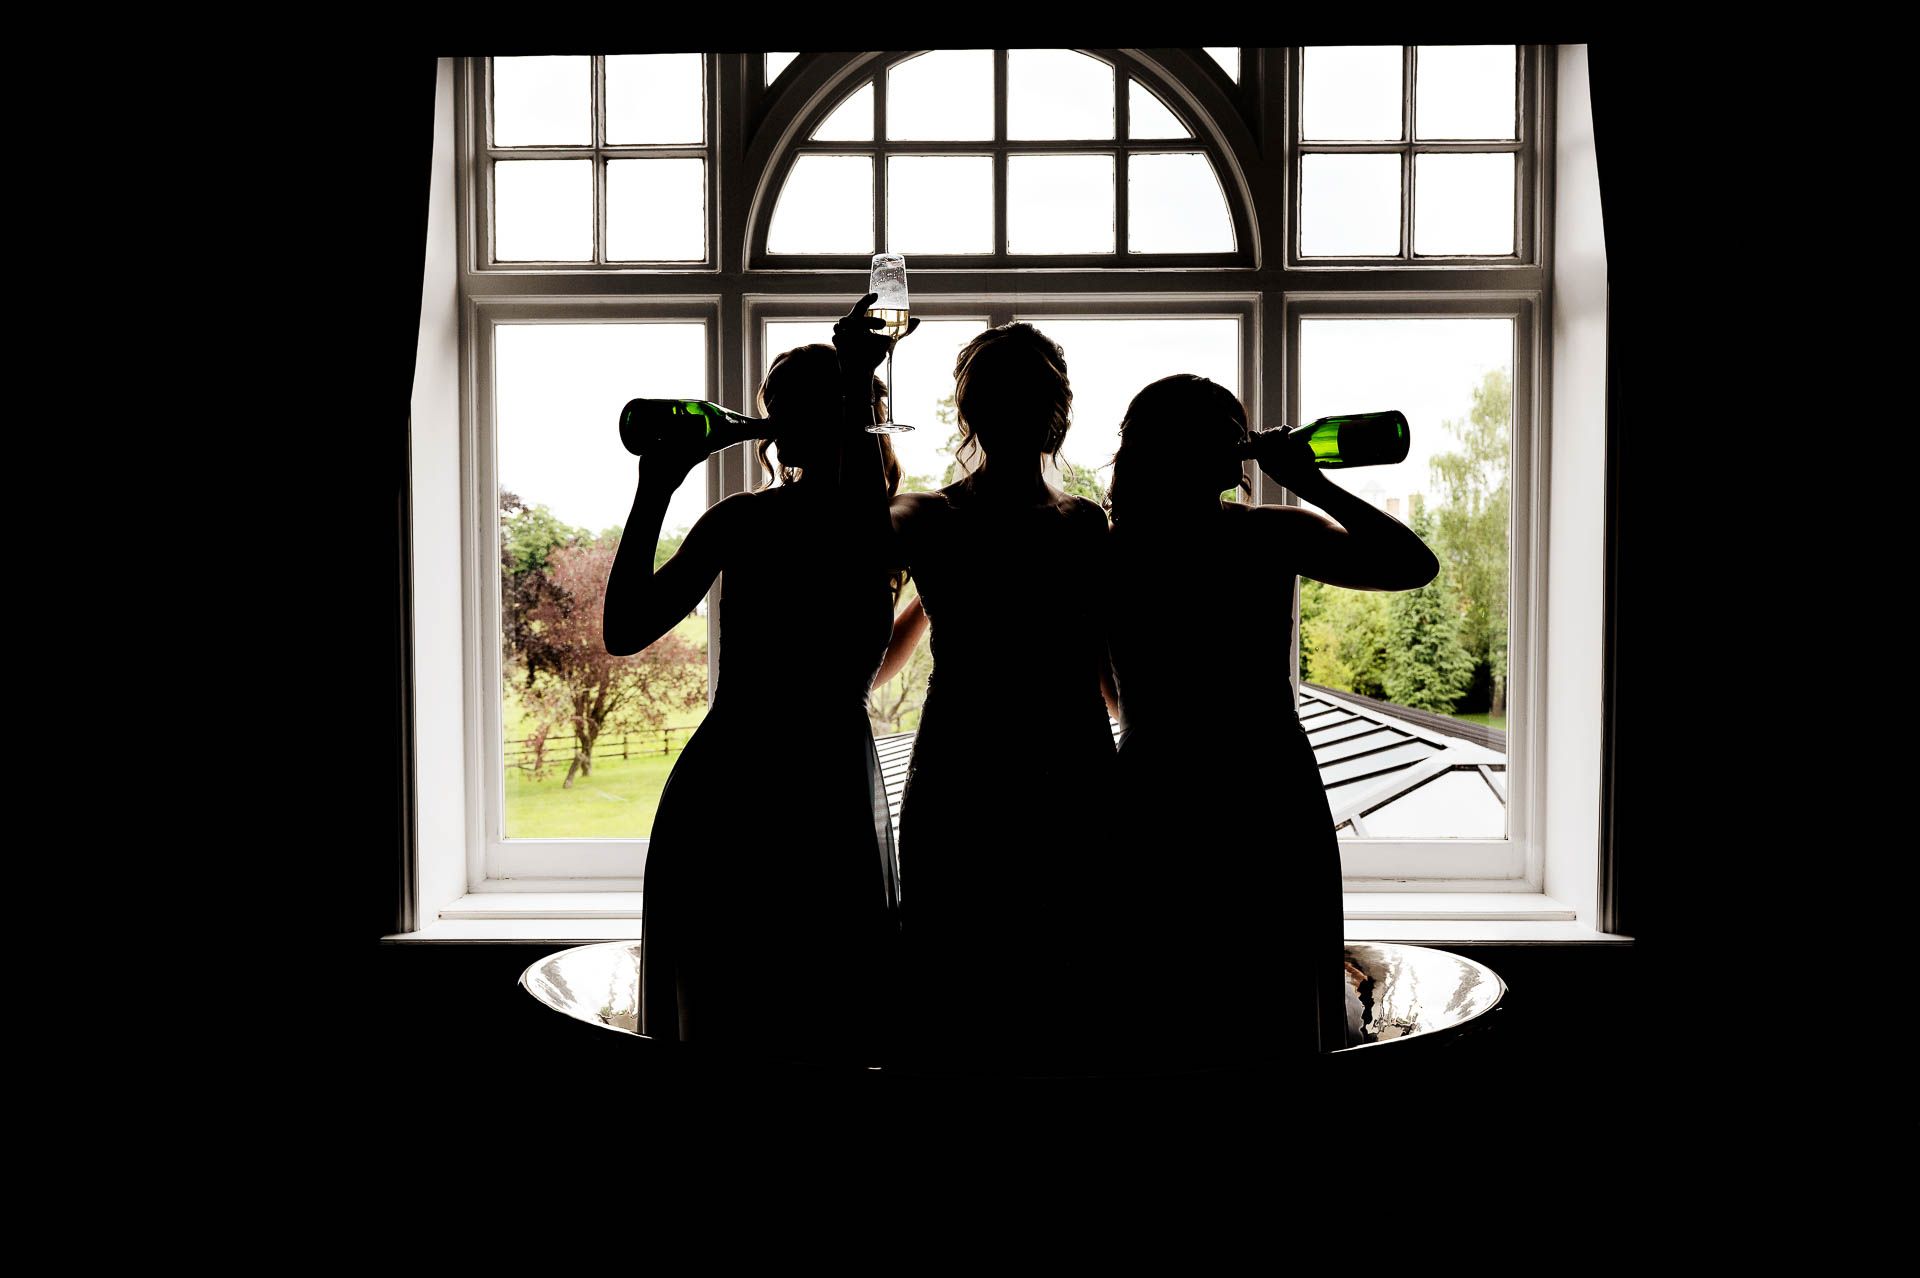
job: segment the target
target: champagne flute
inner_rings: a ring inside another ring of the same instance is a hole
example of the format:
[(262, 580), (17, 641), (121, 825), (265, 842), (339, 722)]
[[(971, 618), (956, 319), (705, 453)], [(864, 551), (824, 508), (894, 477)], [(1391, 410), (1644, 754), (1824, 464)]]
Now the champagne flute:
[[(870, 433), (884, 434), (912, 431), (915, 427), (892, 420), (891, 407), (894, 385), (893, 348), (906, 333), (910, 319), (909, 297), (904, 256), (883, 252), (872, 257), (868, 291), (877, 296), (865, 316), (883, 321), (885, 334), (891, 339), (888, 351), (887, 402), (885, 417), (867, 428)], [(880, 418), (879, 405), (875, 403), (875, 416)]]

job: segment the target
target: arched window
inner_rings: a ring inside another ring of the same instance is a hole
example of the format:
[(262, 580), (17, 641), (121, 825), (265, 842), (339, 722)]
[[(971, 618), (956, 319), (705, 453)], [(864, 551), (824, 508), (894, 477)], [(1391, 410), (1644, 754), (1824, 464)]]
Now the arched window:
[[(570, 527), (602, 531), (624, 518), (632, 470), (612, 427), (620, 403), (633, 394), (701, 396), (752, 412), (756, 387), (775, 353), (825, 336), (864, 285), (872, 252), (904, 252), (920, 331), (897, 352), (893, 415), (919, 429), (894, 438), (910, 484), (938, 486), (952, 469), (952, 357), (983, 326), (1027, 319), (1063, 345), (1075, 390), (1075, 416), (1055, 481), (1098, 496), (1125, 404), (1143, 384), (1174, 371), (1204, 374), (1235, 391), (1262, 428), (1337, 412), (1400, 406), (1415, 424), (1416, 457), (1367, 477), (1381, 507), (1409, 519), (1417, 497), (1438, 504), (1430, 456), (1472, 452), (1481, 471), (1448, 479), (1483, 509), (1496, 482), (1507, 525), (1474, 533), (1511, 556), (1478, 581), (1479, 599), (1504, 589), (1495, 626), (1483, 607), (1471, 639), (1499, 687), (1474, 751), (1431, 744), (1434, 725), (1380, 709), (1395, 693), (1355, 679), (1320, 696), (1337, 734), (1323, 758), (1352, 878), (1509, 892), (1539, 879), (1547, 803), (1544, 769), (1546, 486), (1552, 460), (1546, 428), (1552, 262), (1554, 72), (1569, 52), (1541, 46), (1386, 46), (1381, 48), (938, 50), (461, 59), (451, 68), (457, 135), (462, 438), (432, 455), (454, 459), (464, 516), (453, 520), (477, 617), (502, 625), (499, 489)], [(650, 810), (600, 799), (587, 825), (513, 824), (519, 775), (503, 764), (506, 738), (530, 735), (512, 700), (483, 698), (468, 725), (473, 863), (501, 885), (580, 877), (638, 887)], [(1375, 624), (1346, 600), (1309, 591), (1293, 633), (1273, 636), (1274, 654), (1329, 687), (1355, 664), (1328, 636)], [(688, 480), (668, 514), (668, 535), (720, 498), (760, 482), (747, 448), (733, 447)], [(504, 686), (502, 631), (459, 637), (473, 688)], [(1472, 829), (1445, 830), (1448, 796), (1485, 787)], [(1255, 690), (1230, 713), (1292, 715), (1285, 687)], [(1256, 501), (1294, 500), (1255, 475)], [(1282, 578), (1246, 582), (1245, 590), (1294, 590)], [(1389, 763), (1411, 783), (1389, 794)]]
[(1221, 137), (1140, 61), (1117, 50), (981, 49), (875, 56), (856, 60), (803, 112), (785, 122), (786, 138), (773, 154), (756, 197), (749, 262), (782, 269), (858, 264), (861, 256), (885, 250), (905, 254), (919, 267), (1146, 266), (1246, 266), (1255, 263), (1253, 223), (1244, 186), (1223, 174)]

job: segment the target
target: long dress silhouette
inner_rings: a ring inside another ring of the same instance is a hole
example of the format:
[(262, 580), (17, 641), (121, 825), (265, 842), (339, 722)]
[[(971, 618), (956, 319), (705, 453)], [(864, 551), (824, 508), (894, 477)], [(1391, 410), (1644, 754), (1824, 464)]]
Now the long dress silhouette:
[(1244, 410), (1224, 387), (1182, 374), (1145, 387), (1128, 409), (1109, 494), (1114, 520), (1108, 592), (1111, 656), (1124, 728), (1118, 756), (1121, 881), (1134, 885), (1121, 912), (1136, 918), (1144, 961), (1138, 978), (1143, 1042), (1168, 1065), (1200, 1067), (1302, 1062), (1345, 1045), (1341, 855), (1315, 757), (1297, 715), (1289, 674), (1293, 600), (1298, 574), (1361, 589), (1409, 589), (1432, 579), (1438, 562), (1407, 528), (1337, 487), (1314, 467), (1302, 441), (1263, 435), (1260, 459), (1269, 474), (1339, 517), (1340, 523), (1297, 507), (1252, 506), (1219, 498), (1242, 477), (1232, 448), (1247, 438)]
[(832, 527), (832, 511), (807, 510), (798, 488), (758, 494), (749, 533), (754, 552), (725, 567), (719, 601), (719, 667), (711, 709), (676, 763), (660, 801), (649, 848), (643, 909), (642, 1032), (652, 1036), (764, 1047), (814, 1058), (837, 1058), (877, 1049), (886, 1011), (896, 893), (892, 831), (866, 711), (867, 692), (891, 627), (891, 608), (884, 584), (833, 561), (847, 549)]
[(1087, 887), (1100, 875), (1114, 741), (1099, 683), (1106, 652), (1092, 598), (1107, 528), (1103, 512), (1082, 498), (1014, 507), (991, 503), (955, 484), (924, 514), (913, 566), (931, 631), (933, 666), (901, 807), (903, 918), (913, 999), (926, 1048), (950, 1039), (958, 1056), (1037, 1062), (1069, 1048), (1077, 1036), (1087, 980), (1084, 933), (1095, 921)]
[[(727, 498), (696, 524), (676, 558), (695, 556), (677, 589), (701, 589), (718, 568), (718, 670), (709, 712), (675, 763), (652, 826), (645, 876), (640, 1003), (641, 1033), (740, 1053), (874, 1065), (886, 1054), (898, 936), (896, 862), (886, 801), (866, 712), (867, 693), (891, 631), (892, 593), (830, 484), (811, 477), (801, 482)], [(809, 361), (830, 394), (835, 370), (831, 348), (818, 347)]]
[[(1064, 1065), (1083, 1037), (1086, 990), (1099, 965), (1086, 879), (1100, 865), (1114, 754), (1111, 728), (1101, 690), (1107, 655), (1096, 593), (1108, 524), (1099, 506), (1046, 485), (1040, 466), (1042, 451), (1057, 449), (1070, 399), (1059, 349), (1028, 326), (1013, 325), (984, 334), (960, 357), (962, 429), (978, 430), (987, 452), (984, 467), (936, 493), (904, 495), (893, 503), (899, 542), (930, 625), (933, 664), (902, 801), (900, 823), (905, 992), (916, 1058), (992, 1068)], [(1051, 434), (1004, 424), (1037, 379), (1061, 404)]]
[(1124, 727), (1118, 757), (1124, 875), (1137, 888), (1134, 910), (1143, 962), (1137, 981), (1142, 1048), (1172, 1066), (1229, 1066), (1313, 1055), (1344, 991), (1335, 981), (1342, 969), (1341, 866), (1333, 823), (1315, 759), (1294, 709), (1286, 671), (1293, 571), (1272, 559), (1244, 525), (1250, 511), (1225, 503), (1215, 520), (1195, 529), (1116, 527), (1111, 652)]

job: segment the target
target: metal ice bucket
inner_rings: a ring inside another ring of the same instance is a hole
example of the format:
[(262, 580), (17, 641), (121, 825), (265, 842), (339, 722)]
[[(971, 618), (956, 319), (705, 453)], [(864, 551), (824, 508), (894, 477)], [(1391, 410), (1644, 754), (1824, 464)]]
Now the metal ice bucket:
[[(1337, 1056), (1418, 1042), (1433, 1043), (1456, 1037), (1497, 1008), (1505, 992), (1504, 982), (1484, 964), (1441, 950), (1405, 944), (1349, 942), (1345, 949), (1347, 963), (1365, 977), (1348, 976), (1347, 1045)], [(639, 941), (619, 941), (575, 947), (543, 958), (526, 969), (519, 982), (534, 997), (551, 1009), (580, 1021), (646, 1040), (638, 1031)]]

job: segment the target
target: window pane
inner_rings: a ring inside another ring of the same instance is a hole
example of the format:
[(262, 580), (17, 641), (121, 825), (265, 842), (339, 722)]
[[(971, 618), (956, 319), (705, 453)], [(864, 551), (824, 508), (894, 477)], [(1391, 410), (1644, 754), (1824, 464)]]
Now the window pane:
[[(1402, 464), (1329, 472), (1335, 484), (1410, 525), (1436, 553), (1443, 567), (1435, 581), (1413, 592), (1347, 591), (1303, 578), (1300, 591), (1302, 681), (1475, 722), (1504, 734), (1507, 726), (1507, 681), (1513, 326), (1508, 319), (1304, 319), (1300, 326), (1300, 417), (1304, 423), (1333, 414), (1397, 408), (1409, 419), (1412, 449)], [(1454, 807), (1431, 802), (1460, 790), (1452, 783), (1395, 812), (1391, 827), (1362, 816), (1367, 837), (1477, 837), (1505, 835), (1503, 807), (1497, 829), (1486, 826), (1489, 807), (1460, 808), (1452, 825)], [(1462, 738), (1450, 746), (1467, 763), (1504, 763), (1504, 747), (1484, 748)], [(1406, 824), (1410, 813), (1432, 821), (1417, 830)], [(1418, 726), (1417, 735), (1433, 738), (1433, 730)], [(1468, 778), (1487, 790), (1476, 772)]]
[(1129, 402), (1146, 384), (1175, 373), (1197, 373), (1239, 394), (1240, 344), (1239, 320), (1230, 318), (1080, 319), (1021, 315), (1062, 347), (1073, 392), (1072, 424), (1060, 455), (1104, 494), (1118, 442), (1120, 423)]
[[(708, 396), (705, 326), (696, 322), (613, 324), (508, 324), (495, 329), (496, 435), (499, 485), (528, 509), (502, 512), (505, 796), (503, 834), (509, 838), (646, 838), (661, 788), (690, 728), (705, 713), (705, 619), (691, 616), (644, 653), (625, 658), (606, 657), (599, 624), (606, 574), (634, 496), (637, 463), (619, 444), (616, 417), (627, 398)], [(565, 784), (578, 747), (571, 692), (607, 675), (627, 694), (628, 709), (602, 722), (588, 772)], [(657, 563), (705, 508), (706, 468), (696, 467), (669, 502)], [(530, 688), (526, 671), (530, 654), (538, 671)]]
[(699, 144), (705, 141), (705, 89), (704, 56), (696, 53), (678, 54), (607, 56), (606, 61), (606, 141), (611, 144)]
[(1300, 252), (1304, 256), (1397, 255), (1400, 251), (1401, 158), (1397, 155), (1309, 155), (1302, 157)]
[(1008, 159), (1008, 253), (1111, 253), (1115, 251), (1114, 158), (1106, 155), (1014, 155)]
[(1450, 771), (1361, 816), (1366, 835), (1371, 838), (1433, 838), (1438, 831), (1445, 837), (1472, 838), (1501, 838), (1506, 836), (1505, 805), (1477, 771)]
[(819, 253), (872, 253), (874, 241), (873, 210), (873, 162), (871, 157), (806, 155), (797, 160), (784, 183), (769, 230), (768, 252), (778, 254)]
[(1156, 95), (1136, 81), (1129, 81), (1129, 137), (1142, 140), (1191, 137), (1190, 132)]
[(554, 161), (500, 161), (495, 163), (495, 257), (497, 261), (589, 261), (593, 259), (592, 161), (586, 159)]
[(873, 141), (874, 88), (870, 81), (849, 96), (811, 135), (814, 140), (831, 141)]
[(1303, 50), (1302, 101), (1302, 138), (1309, 140), (1401, 140), (1404, 135), (1403, 106), (1403, 49), (1398, 45), (1313, 47)]
[(1109, 139), (1115, 136), (1114, 107), (1114, 70), (1109, 64), (1069, 49), (1010, 50), (1008, 58), (1008, 137), (1015, 139)]
[(1230, 252), (1234, 249), (1235, 236), (1225, 196), (1210, 159), (1202, 153), (1136, 154), (1129, 158), (1129, 252)]
[(1516, 47), (1511, 45), (1480, 46), (1419, 46), (1416, 50), (1416, 133), (1421, 139), (1515, 139), (1517, 102)]
[(902, 140), (985, 140), (994, 138), (993, 54), (990, 50), (942, 50), (920, 55), (891, 67), (888, 72), (886, 122), (887, 138)]
[(993, 224), (993, 164), (991, 156), (895, 156), (888, 159), (887, 225), (887, 250), (904, 254), (985, 253), (992, 252)]
[[(807, 344), (820, 344), (831, 345), (834, 321), (829, 319), (811, 320), (770, 321), (766, 323), (759, 377), (764, 380), (774, 358), (784, 352)], [(756, 415), (760, 412), (757, 403), (750, 410)]]
[(1415, 156), (1415, 195), (1414, 246), (1417, 254), (1510, 254), (1514, 252), (1514, 156), (1510, 153), (1491, 154), (1422, 154)]
[(591, 59), (584, 56), (542, 56), (538, 57), (497, 57), (492, 59), (494, 146), (591, 145)]
[(1229, 77), (1237, 83), (1240, 77), (1240, 49), (1236, 47), (1205, 47), (1204, 51), (1212, 57), (1225, 71)]
[(764, 55), (765, 81), (768, 85), (774, 82), (786, 68), (797, 56), (797, 52), (769, 52)]
[(700, 261), (706, 257), (706, 162), (690, 157), (609, 161), (607, 173), (607, 255), (609, 261)]

